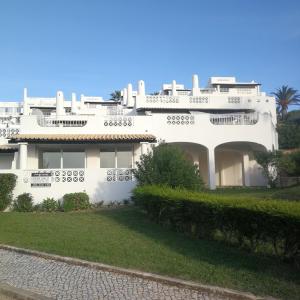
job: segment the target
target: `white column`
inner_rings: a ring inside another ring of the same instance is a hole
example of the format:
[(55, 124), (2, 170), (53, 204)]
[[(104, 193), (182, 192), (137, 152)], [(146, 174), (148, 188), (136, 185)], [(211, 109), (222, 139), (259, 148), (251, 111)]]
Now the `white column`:
[(143, 142), (139, 143), (141, 144), (141, 155), (149, 153), (148, 152), (148, 147), (149, 143), (147, 142)]
[(123, 95), (122, 104), (125, 106), (127, 106), (127, 90), (125, 87), (123, 90)]
[(76, 94), (74, 93), (72, 93), (71, 106), (71, 110), (72, 114), (76, 114), (77, 108)]
[(128, 107), (132, 107), (134, 106), (134, 102), (132, 90), (132, 84), (129, 83), (127, 87), (127, 105)]
[(141, 81), (138, 81), (138, 95), (143, 96), (145, 96), (145, 84), (143, 80), (139, 80)]
[(23, 99), (23, 115), (29, 115), (29, 110), (28, 99), (27, 92), (27, 88), (24, 88)]
[(12, 163), (11, 169), (12, 168), (13, 169), (17, 169), (18, 154), (17, 150), (16, 152), (14, 152)]
[(64, 98), (63, 93), (62, 91), (58, 91), (56, 95), (56, 115), (59, 116), (65, 115), (64, 102)]
[(194, 74), (192, 77), (192, 95), (195, 96), (201, 95), (200, 94), (199, 83), (198, 76), (199, 75)]
[(244, 153), (243, 156), (243, 169), (244, 181), (244, 185), (246, 186), (250, 186), (250, 180), (249, 159), (249, 155), (248, 153)]
[(19, 143), (19, 169), (21, 169), (23, 170), (27, 168), (27, 149), (28, 143), (21, 142), (23, 143)]
[(209, 188), (213, 190), (217, 187), (216, 186), (215, 163), (215, 153), (214, 148), (209, 148), (208, 151), (208, 158), (207, 156), (208, 162), (208, 170)]
[(176, 83), (176, 82), (174, 79), (172, 82), (172, 94), (173, 96), (177, 96)]
[(80, 99), (80, 108), (82, 111), (85, 107), (84, 98), (84, 94), (81, 94)]

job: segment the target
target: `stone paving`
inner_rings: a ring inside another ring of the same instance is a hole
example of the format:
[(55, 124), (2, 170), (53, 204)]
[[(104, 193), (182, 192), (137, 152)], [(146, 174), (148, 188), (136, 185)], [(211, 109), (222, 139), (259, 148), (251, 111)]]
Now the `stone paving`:
[(0, 282), (46, 296), (55, 299), (85, 299), (139, 299), (137, 300), (146, 299), (183, 299), (187, 300), (190, 299), (209, 300), (213, 299), (220, 300), (225, 298), (213, 297), (195, 290), (186, 289), (173, 286), (142, 278), (111, 272), (98, 270), (82, 266), (72, 265), (66, 263), (18, 253), (0, 249)]

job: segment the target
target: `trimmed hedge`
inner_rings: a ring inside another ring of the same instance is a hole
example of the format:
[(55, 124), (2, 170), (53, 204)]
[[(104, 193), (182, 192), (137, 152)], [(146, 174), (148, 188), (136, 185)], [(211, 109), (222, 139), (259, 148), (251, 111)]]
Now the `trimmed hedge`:
[(12, 193), (16, 185), (17, 176), (14, 174), (0, 174), (0, 211), (2, 211), (4, 210), (11, 204), (12, 200)]
[(217, 234), (231, 242), (236, 241), (242, 246), (250, 246), (252, 250), (257, 250), (259, 246), (268, 247), (272, 245), (275, 253), (288, 259), (299, 260), (300, 256), (300, 202), (273, 200), (262, 200), (242, 198), (236, 199), (220, 195), (181, 190), (158, 186), (141, 186), (136, 188), (133, 193), (133, 199), (136, 205), (140, 206), (157, 222), (166, 224), (174, 229), (185, 232), (198, 238), (205, 237), (214, 238)]
[(53, 198), (48, 198), (44, 199), (42, 203), (40, 205), (40, 210), (42, 211), (49, 212), (53, 212), (58, 210), (59, 208), (59, 206), (58, 201), (57, 201)]
[(82, 192), (77, 192), (79, 193), (69, 193), (64, 195), (63, 197), (62, 206), (62, 210), (64, 211), (81, 210), (86, 209), (90, 207), (89, 198), (89, 197), (86, 193)]

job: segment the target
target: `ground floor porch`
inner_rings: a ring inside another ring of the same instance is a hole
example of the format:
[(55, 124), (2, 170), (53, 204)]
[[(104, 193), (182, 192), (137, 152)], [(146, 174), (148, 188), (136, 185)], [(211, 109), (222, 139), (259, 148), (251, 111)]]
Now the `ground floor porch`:
[[(87, 192), (92, 202), (102, 202), (120, 201), (130, 197), (130, 192), (136, 183), (132, 172), (141, 155), (150, 151), (156, 145), (154, 142), (138, 141), (95, 143), (88, 142), (82, 143), (66, 142), (34, 142), (22, 141), (17, 144), (4, 147), (0, 153), (0, 173), (15, 173), (18, 177), (18, 182), (15, 191), (15, 195), (26, 192), (32, 194), (37, 203), (48, 197), (53, 197), (60, 200), (64, 194), (72, 192)], [(194, 163), (199, 169), (202, 179), (210, 189), (227, 186), (266, 186), (266, 181), (262, 174), (261, 168), (256, 162), (254, 158), (255, 151), (266, 151), (263, 145), (247, 142), (232, 142), (219, 145), (215, 147), (207, 147), (203, 145), (194, 143), (178, 142), (173, 144), (182, 149), (187, 159)]]

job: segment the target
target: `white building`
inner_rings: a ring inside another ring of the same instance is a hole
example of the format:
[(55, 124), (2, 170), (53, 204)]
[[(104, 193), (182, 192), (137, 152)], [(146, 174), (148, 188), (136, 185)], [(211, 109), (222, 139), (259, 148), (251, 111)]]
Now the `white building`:
[(70, 101), (65, 100), (63, 92), (59, 91), (54, 98), (37, 98), (29, 97), (25, 88), (23, 102), (0, 102), (0, 173), (15, 173), (18, 177), (15, 195), (26, 192), (31, 193), (37, 203), (47, 197), (61, 198), (65, 193), (86, 191), (93, 202), (121, 200), (127, 198), (135, 184), (132, 171), (141, 154), (151, 151), (151, 147), (162, 141), (180, 146), (185, 152), (187, 157), (197, 165), (204, 180), (212, 190), (217, 186), (257, 186), (267, 184), (253, 156), (253, 152), (259, 150), (270, 150), (278, 148), (276, 128), (276, 112), (275, 99), (260, 91), (260, 84), (253, 82), (237, 82), (234, 77), (211, 77), (206, 88), (200, 88), (197, 75), (193, 75), (191, 90), (174, 81), (170, 84), (163, 84), (162, 90), (158, 94), (152, 95), (146, 94), (144, 81), (139, 81), (135, 92), (131, 84), (122, 90), (120, 102), (105, 101), (100, 97), (89, 97), (81, 95), (79, 102), (73, 93)]

